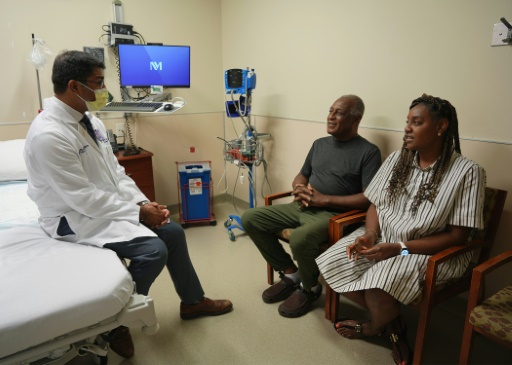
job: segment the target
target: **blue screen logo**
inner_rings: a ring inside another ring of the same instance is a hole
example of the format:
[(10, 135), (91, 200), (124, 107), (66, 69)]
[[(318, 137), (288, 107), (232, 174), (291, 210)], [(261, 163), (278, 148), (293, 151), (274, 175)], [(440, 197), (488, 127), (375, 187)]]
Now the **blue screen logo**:
[(151, 61), (150, 64), (150, 70), (158, 70), (162, 71), (163, 70), (162, 66), (162, 62), (157, 62)]

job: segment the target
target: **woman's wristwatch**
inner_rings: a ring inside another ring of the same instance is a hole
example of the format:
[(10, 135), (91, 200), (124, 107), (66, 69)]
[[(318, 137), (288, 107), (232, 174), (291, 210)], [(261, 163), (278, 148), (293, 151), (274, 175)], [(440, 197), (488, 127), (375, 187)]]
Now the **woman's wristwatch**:
[(400, 255), (408, 255), (409, 253), (409, 251), (407, 247), (404, 243), (405, 242), (398, 242), (401, 246), (401, 250)]

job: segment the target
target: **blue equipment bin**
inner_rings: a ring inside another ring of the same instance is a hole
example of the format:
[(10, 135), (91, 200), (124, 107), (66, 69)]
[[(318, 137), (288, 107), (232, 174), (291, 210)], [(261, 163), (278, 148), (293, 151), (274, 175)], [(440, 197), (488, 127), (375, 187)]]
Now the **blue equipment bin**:
[(212, 223), (215, 223), (212, 204), (213, 200), (212, 193), (210, 161), (202, 161), (200, 162), (177, 162), (179, 177), (179, 186), (181, 199), (180, 208), (180, 223), (208, 221)]

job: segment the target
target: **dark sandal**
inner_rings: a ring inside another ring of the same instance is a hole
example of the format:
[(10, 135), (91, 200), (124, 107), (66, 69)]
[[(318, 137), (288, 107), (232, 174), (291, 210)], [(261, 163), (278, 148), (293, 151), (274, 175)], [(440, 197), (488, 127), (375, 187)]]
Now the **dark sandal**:
[[(358, 321), (345, 317), (341, 317), (343, 318), (339, 318), (334, 321), (333, 326), (337, 333), (344, 337), (351, 339), (359, 339), (367, 336), (363, 333), (363, 329), (362, 325), (370, 321)], [(339, 333), (337, 329), (343, 328), (348, 329), (354, 331), (352, 335), (350, 336), (346, 336)], [(353, 321), (357, 323), (355, 326), (347, 324), (343, 324), (338, 327), (336, 326), (341, 323), (347, 321)]]
[(408, 345), (406, 338), (407, 331), (405, 322), (399, 317), (398, 317), (390, 323), (387, 327), (387, 331), (389, 335), (392, 347), (392, 355), (394, 362), (398, 365), (407, 365), (412, 363), (412, 359), (413, 355), (412, 351)]

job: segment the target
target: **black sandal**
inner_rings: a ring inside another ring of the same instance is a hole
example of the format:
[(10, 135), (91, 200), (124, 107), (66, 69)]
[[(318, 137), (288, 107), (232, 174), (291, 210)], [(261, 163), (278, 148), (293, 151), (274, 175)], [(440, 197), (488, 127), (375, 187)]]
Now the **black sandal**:
[(406, 337), (407, 333), (406, 324), (404, 320), (398, 317), (388, 324), (386, 330), (389, 335), (392, 347), (392, 356), (395, 364), (400, 365), (408, 365), (412, 363), (413, 354), (407, 342)]

